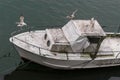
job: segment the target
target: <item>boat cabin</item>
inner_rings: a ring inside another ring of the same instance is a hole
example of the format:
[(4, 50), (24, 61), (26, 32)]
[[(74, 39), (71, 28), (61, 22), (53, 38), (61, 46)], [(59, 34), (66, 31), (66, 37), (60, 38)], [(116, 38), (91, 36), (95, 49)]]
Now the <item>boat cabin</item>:
[(83, 52), (83, 51), (87, 52), (91, 52), (91, 51), (93, 52), (98, 48), (100, 44), (98, 44), (106, 35), (105, 33), (98, 22), (92, 18), (91, 20), (71, 20), (65, 25), (61, 28), (57, 29), (46, 29), (46, 32), (44, 36), (44, 39), (49, 50), (52, 51), (67, 52)]
[(44, 35), (44, 39), (46, 43), (46, 45), (50, 51), (54, 51), (65, 52), (69, 52), (67, 51), (72, 52), (72, 50), (69, 42), (65, 36), (62, 30), (63, 29), (46, 29), (46, 34)]

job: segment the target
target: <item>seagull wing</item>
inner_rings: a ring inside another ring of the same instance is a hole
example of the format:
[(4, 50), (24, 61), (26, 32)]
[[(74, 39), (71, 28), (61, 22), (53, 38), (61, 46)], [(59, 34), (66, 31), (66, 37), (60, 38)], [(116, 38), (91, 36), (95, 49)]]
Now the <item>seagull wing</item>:
[(75, 14), (78, 10), (77, 9), (71, 14), (74, 15), (75, 15)]

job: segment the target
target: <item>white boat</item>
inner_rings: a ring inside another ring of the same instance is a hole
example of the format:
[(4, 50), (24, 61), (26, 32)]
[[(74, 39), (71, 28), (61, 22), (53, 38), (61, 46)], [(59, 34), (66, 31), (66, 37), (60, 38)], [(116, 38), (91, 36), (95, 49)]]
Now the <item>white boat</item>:
[(116, 66), (120, 65), (120, 33), (118, 33), (104, 32), (104, 31), (100, 25), (97, 20), (92, 19), (90, 20), (70, 20), (67, 24), (60, 28), (56, 28), (41, 30), (28, 31), (20, 33), (11, 37), (10, 38), (10, 42), (13, 43), (20, 56), (27, 59), (39, 64), (56, 69), (74, 69), (91, 68), (108, 67), (112, 66)]

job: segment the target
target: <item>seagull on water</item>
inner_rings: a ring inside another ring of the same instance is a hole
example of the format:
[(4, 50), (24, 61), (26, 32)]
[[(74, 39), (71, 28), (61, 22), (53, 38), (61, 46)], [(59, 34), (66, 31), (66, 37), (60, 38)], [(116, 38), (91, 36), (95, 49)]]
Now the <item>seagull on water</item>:
[(24, 16), (22, 14), (20, 17), (20, 22), (16, 22), (17, 26), (20, 27), (27, 26), (27, 25), (24, 21)]
[(75, 13), (79, 10), (75, 10), (70, 16), (66, 16), (66, 18), (71, 19), (73, 19), (75, 17)]

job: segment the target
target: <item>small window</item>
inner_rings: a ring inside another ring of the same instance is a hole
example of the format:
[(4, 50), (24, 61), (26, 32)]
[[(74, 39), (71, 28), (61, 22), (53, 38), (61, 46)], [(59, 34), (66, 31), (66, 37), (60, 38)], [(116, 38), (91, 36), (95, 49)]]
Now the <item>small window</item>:
[(50, 45), (50, 41), (48, 39), (47, 44), (48, 48)]
[(45, 34), (44, 37), (45, 41), (47, 38), (47, 34)]

